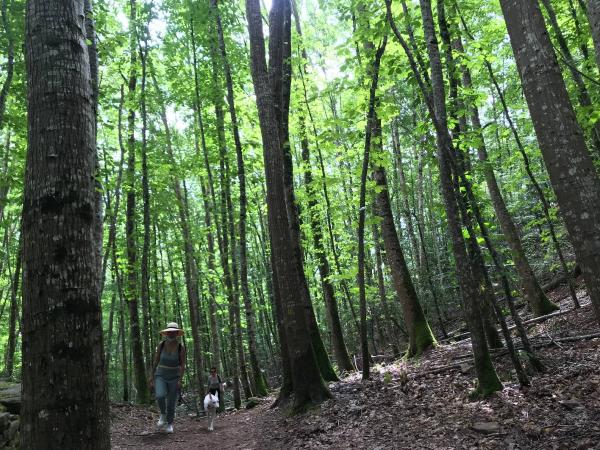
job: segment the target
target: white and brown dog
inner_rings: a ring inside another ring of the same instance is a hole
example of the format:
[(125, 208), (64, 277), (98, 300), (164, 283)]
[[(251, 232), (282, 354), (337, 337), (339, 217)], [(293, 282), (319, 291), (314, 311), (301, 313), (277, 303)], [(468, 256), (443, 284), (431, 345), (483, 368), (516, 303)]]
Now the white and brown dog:
[(216, 416), (217, 409), (219, 406), (219, 400), (218, 396), (208, 393), (204, 399), (204, 408), (206, 412), (209, 423), (208, 430), (213, 432), (214, 426), (214, 420)]

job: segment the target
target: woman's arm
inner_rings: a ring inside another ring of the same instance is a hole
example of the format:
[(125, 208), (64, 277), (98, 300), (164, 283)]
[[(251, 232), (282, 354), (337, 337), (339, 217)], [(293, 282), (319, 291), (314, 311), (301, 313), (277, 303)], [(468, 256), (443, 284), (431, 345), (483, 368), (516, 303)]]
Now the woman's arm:
[(181, 346), (180, 359), (180, 381), (181, 379), (182, 381), (184, 372), (186, 360), (186, 351), (185, 347)]

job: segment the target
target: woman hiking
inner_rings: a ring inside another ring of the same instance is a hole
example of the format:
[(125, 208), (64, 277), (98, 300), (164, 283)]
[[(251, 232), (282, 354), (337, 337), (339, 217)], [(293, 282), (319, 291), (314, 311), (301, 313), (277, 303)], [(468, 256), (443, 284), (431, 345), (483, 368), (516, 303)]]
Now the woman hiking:
[(178, 337), (183, 335), (183, 331), (176, 322), (171, 322), (159, 333), (166, 338), (160, 342), (156, 350), (154, 361), (153, 379), (150, 380), (150, 386), (154, 388), (155, 396), (161, 413), (157, 425), (159, 430), (164, 429), (168, 433), (173, 433), (173, 423), (175, 412), (175, 406), (178, 398), (184, 371), (186, 358), (185, 353), (185, 349), (182, 344), (178, 341)]

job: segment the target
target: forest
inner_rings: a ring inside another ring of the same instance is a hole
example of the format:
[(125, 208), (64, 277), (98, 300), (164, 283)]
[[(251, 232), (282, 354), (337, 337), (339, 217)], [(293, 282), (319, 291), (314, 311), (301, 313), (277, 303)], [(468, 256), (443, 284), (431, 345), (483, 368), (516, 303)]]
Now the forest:
[[(429, 448), (593, 449), (600, 437), (600, 0), (0, 0), (0, 448), (47, 449), (161, 448), (176, 441), (181, 448)], [(167, 413), (158, 397), (169, 341), (178, 341), (176, 388), (168, 384)], [(214, 431), (207, 431), (202, 401), (217, 373), (220, 404)]]

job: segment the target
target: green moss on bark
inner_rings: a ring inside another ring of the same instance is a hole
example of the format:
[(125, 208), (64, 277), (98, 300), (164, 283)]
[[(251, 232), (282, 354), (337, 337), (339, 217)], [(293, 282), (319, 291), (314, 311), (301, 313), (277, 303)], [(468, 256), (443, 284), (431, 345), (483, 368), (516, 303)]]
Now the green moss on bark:
[(475, 397), (483, 398), (487, 398), (495, 392), (503, 390), (503, 386), (495, 370), (488, 354), (482, 358), (481, 370), (478, 373), (478, 386), (472, 395)]
[(423, 320), (415, 323), (415, 332), (414, 345), (409, 345), (406, 356), (409, 358), (416, 357), (420, 356), (423, 352), (437, 345), (435, 338), (427, 321)]
[(539, 293), (539, 300), (535, 306), (534, 313), (535, 316), (538, 317), (549, 314), (560, 309), (560, 307), (548, 299), (544, 293)]

